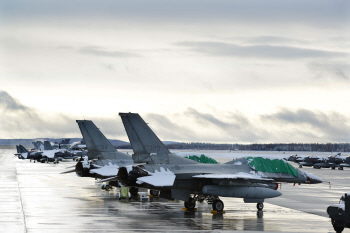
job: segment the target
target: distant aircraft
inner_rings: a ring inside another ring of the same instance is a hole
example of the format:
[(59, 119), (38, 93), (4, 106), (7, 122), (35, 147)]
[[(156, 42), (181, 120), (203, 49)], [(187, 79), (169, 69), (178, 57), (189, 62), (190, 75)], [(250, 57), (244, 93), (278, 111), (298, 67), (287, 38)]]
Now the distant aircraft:
[(306, 166), (313, 167), (318, 169), (323, 168), (329, 168), (333, 166), (328, 162), (328, 158), (319, 157), (319, 156), (314, 155), (312, 156), (307, 156), (302, 160), (304, 161), (299, 162), (299, 168), (303, 168), (301, 167)]
[(343, 170), (344, 167), (350, 167), (350, 156), (348, 156), (345, 158), (345, 162), (344, 162), (340, 164), (339, 165), (339, 169), (342, 170)]
[[(315, 169), (326, 168), (330, 168), (335, 169), (337, 166), (339, 170), (343, 170), (343, 166), (340, 166), (340, 164), (345, 163), (346, 159), (346, 157), (345, 156), (341, 156), (341, 153), (336, 154), (338, 155), (333, 156), (329, 156), (328, 158), (316, 156), (316, 155), (311, 156), (307, 156), (302, 159), (303, 160), (298, 162), (300, 168), (304, 167), (302, 166), (307, 166), (317, 168)], [(287, 160), (289, 161), (291, 160), (289, 160), (291, 157)]]
[(183, 200), (186, 208), (190, 209), (194, 209), (197, 201), (201, 202), (206, 199), (208, 203), (212, 203), (213, 210), (220, 211), (224, 210), (224, 204), (218, 197), (230, 197), (243, 198), (245, 203), (257, 203), (258, 210), (263, 210), (263, 203), (266, 198), (272, 198), (282, 195), (277, 190), (279, 182), (316, 184), (323, 182), (319, 177), (296, 169), (286, 161), (269, 157), (249, 157), (236, 159), (224, 164), (204, 164), (181, 157), (170, 152), (138, 114), (130, 113), (118, 113), (121, 117), (134, 153), (132, 157), (135, 163), (144, 163), (146, 164), (132, 166), (132, 165), (120, 167), (117, 176), (105, 180), (111, 181), (116, 180), (125, 186), (136, 186), (151, 189), (160, 190), (160, 197), (171, 199)]
[(36, 152), (38, 151), (31, 152), (29, 151), (21, 145), (16, 145), (16, 147), (17, 153), (15, 155), (20, 159), (30, 159), (30, 163), (33, 159), (34, 163), (37, 161), (39, 162), (42, 157), (42, 152)]
[(346, 156), (342, 156), (341, 153), (339, 153), (333, 156), (329, 156), (328, 158), (328, 161), (330, 164), (333, 170), (334, 169), (336, 168), (334, 167), (338, 167), (339, 170), (343, 170), (344, 169), (342, 168), (347, 166), (342, 166), (340, 165), (346, 163), (347, 156), (346, 158)]
[(87, 147), (85, 143), (84, 139), (82, 140), (77, 142), (73, 142), (69, 147), (68, 149), (71, 150), (83, 150), (87, 149)]
[(58, 163), (56, 162), (61, 161), (64, 159), (71, 159), (75, 160), (82, 156), (83, 155), (81, 151), (69, 151), (66, 149), (54, 149), (50, 142), (48, 141), (44, 141), (44, 149), (42, 153), (43, 157), (41, 160), (43, 162), (53, 162)]

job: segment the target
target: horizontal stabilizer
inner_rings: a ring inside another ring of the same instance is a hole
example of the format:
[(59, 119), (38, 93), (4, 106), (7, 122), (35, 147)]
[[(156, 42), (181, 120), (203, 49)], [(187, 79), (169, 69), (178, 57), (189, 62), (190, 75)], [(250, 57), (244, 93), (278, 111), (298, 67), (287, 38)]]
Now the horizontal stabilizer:
[(65, 174), (69, 173), (76, 172), (76, 169), (72, 169), (72, 170), (65, 171), (58, 174)]
[(117, 181), (118, 180), (117, 176), (113, 176), (115, 177), (112, 177), (104, 179), (101, 180), (96, 182), (96, 183), (100, 183), (113, 181)]

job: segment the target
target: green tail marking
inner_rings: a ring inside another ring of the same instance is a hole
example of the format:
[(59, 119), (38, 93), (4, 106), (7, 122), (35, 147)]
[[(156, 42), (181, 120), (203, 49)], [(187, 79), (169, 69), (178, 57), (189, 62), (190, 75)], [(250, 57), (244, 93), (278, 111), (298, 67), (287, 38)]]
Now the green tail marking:
[(193, 160), (201, 163), (210, 164), (218, 164), (218, 162), (214, 159), (208, 157), (203, 154), (199, 157), (195, 155), (190, 155), (185, 157), (185, 158)]
[(247, 160), (249, 164), (254, 170), (263, 172), (274, 173), (284, 173), (292, 175), (298, 177), (298, 171), (291, 165), (287, 162), (281, 159), (272, 159), (260, 157), (246, 157)]

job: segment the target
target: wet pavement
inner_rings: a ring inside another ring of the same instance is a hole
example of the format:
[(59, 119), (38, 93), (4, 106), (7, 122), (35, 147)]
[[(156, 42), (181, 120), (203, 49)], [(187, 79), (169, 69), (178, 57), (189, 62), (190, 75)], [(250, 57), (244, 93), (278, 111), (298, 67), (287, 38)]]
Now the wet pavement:
[[(328, 183), (317, 185), (301, 185), (283, 184), (281, 191), (283, 196), (266, 200), (263, 212), (257, 212), (255, 204), (244, 204), (242, 199), (230, 198), (223, 198), (226, 213), (213, 215), (211, 211), (211, 206), (206, 203), (197, 204), (197, 211), (183, 211), (183, 201), (173, 202), (156, 198), (141, 201), (137, 199), (119, 201), (116, 195), (117, 189), (108, 192), (102, 191), (92, 178), (84, 178), (78, 177), (73, 173), (63, 175), (59, 174), (69, 166), (75, 165), (74, 161), (62, 162), (56, 165), (52, 164), (31, 163), (13, 158), (14, 150), (0, 149), (0, 232), (191, 232), (195, 231), (204, 232), (220, 232), (224, 231), (247, 232), (334, 232), (325, 209), (331, 204), (337, 203), (341, 195), (350, 191), (350, 169), (338, 170), (305, 168), (301, 168), (331, 182), (331, 190)], [(350, 231), (349, 229), (344, 229), (345, 233)]]

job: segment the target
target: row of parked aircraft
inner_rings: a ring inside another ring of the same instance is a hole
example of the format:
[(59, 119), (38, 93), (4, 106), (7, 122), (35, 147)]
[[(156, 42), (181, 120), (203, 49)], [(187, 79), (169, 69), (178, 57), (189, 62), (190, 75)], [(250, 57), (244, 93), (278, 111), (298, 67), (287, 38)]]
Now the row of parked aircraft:
[(304, 166), (313, 167), (317, 169), (324, 168), (330, 168), (335, 169), (337, 166), (339, 170), (343, 170), (344, 167), (350, 167), (350, 156), (342, 156), (341, 153), (335, 154), (337, 155), (326, 157), (322, 157), (314, 155), (312, 156), (292, 155), (286, 160), (291, 161), (299, 164), (300, 169)]
[(169, 151), (140, 116), (134, 113), (120, 113), (125, 129), (133, 150), (133, 156), (118, 152), (91, 120), (77, 120), (77, 122), (88, 150), (87, 156), (80, 159), (73, 169), (61, 173), (74, 173), (82, 177), (89, 177), (100, 179), (99, 183), (121, 187), (130, 187), (130, 194), (137, 194), (138, 188), (150, 189), (152, 193), (159, 191), (162, 198), (182, 200), (186, 208), (190, 210), (194, 209), (197, 201), (201, 203), (205, 200), (212, 205), (213, 210), (223, 211), (225, 205), (219, 197), (232, 197), (241, 198), (247, 203), (257, 203), (257, 209), (262, 211), (265, 198), (272, 198), (283, 195), (277, 190), (281, 182), (304, 184), (315, 184), (323, 182), (320, 178), (307, 172), (296, 169), (285, 160), (267, 156), (259, 157), (245, 157), (233, 160), (224, 164), (205, 164), (184, 158)]
[[(63, 143), (64, 144), (59, 144), (58, 148), (55, 148), (55, 145), (51, 145), (50, 141), (44, 141), (44, 143), (40, 141), (35, 141), (37, 142), (32, 142), (35, 148), (30, 151), (28, 151), (24, 146), (20, 145), (16, 145), (17, 152), (15, 155), (20, 159), (29, 159), (31, 163), (31, 161), (44, 163), (45, 162), (52, 162), (57, 163), (65, 159), (70, 159), (77, 160), (82, 157), (86, 155), (86, 151), (76, 150), (72, 150), (78, 144), (74, 143), (72, 144), (74, 147), (69, 147), (69, 144)], [(60, 145), (66, 145), (62, 149)]]

